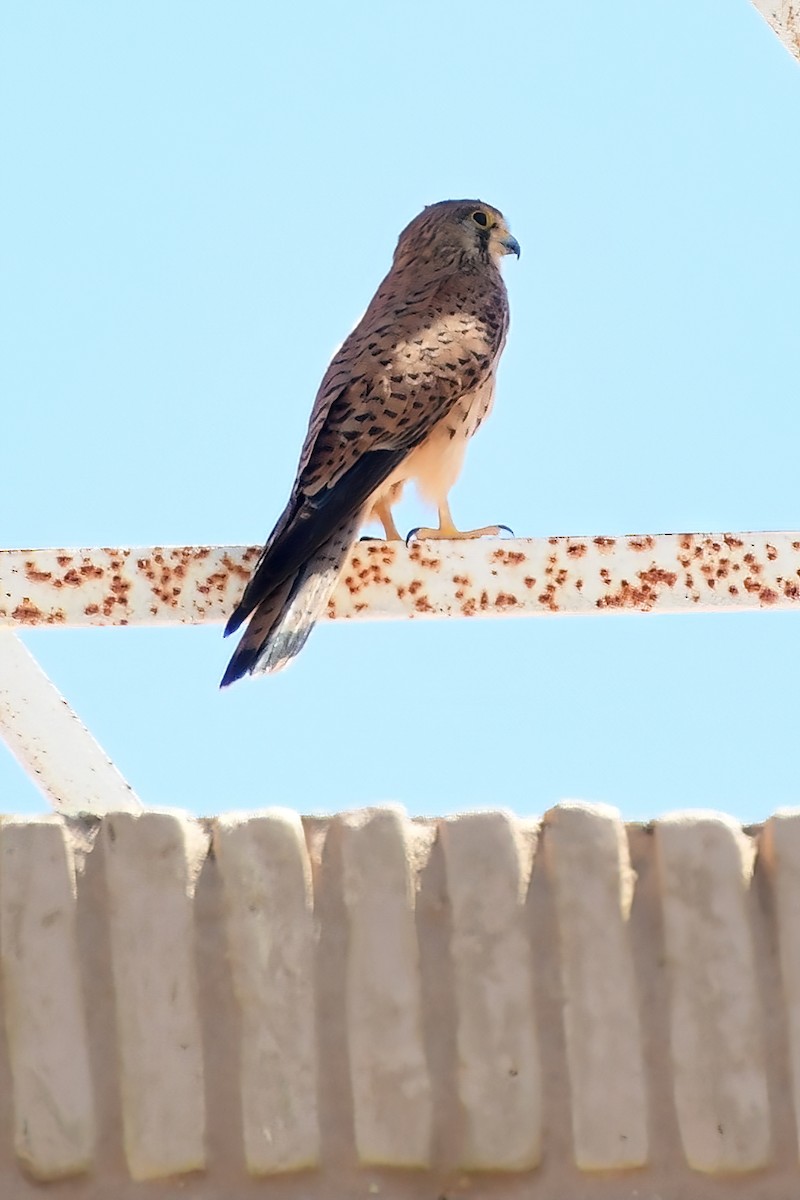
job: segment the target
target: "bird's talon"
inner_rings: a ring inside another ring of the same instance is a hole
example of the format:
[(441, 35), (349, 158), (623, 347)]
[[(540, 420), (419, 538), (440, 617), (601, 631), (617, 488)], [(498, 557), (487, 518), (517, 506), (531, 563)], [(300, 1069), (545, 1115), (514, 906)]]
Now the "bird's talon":
[(503, 530), (507, 532), (512, 539), (515, 535), (513, 530), (507, 525), (502, 524), (498, 526), (498, 530)]
[(405, 539), (406, 548), (410, 543), (416, 536), (419, 532), (421, 527), (416, 527), (410, 530)]

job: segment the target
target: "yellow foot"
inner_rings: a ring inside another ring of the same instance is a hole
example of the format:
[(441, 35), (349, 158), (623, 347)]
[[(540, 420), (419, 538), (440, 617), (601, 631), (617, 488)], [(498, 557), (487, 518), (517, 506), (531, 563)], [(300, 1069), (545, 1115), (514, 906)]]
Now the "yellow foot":
[(459, 530), (452, 523), (435, 528), (418, 527), (410, 531), (406, 539), (407, 546), (412, 540), (466, 540), (475, 539), (487, 536), (498, 537), (503, 531), (513, 537), (513, 530), (505, 525), (488, 526), (466, 531)]
[(378, 520), (383, 526), (384, 530), (384, 540), (388, 541), (399, 540), (403, 540), (397, 528), (392, 515), (390, 504), (386, 502), (375, 504), (372, 514), (372, 519)]

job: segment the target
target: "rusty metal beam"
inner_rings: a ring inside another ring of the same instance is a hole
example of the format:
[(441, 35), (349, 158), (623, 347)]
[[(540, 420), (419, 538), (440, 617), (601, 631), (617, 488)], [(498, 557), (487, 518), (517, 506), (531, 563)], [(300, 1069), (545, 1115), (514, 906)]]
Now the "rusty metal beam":
[(755, 7), (768, 23), (788, 50), (800, 61), (800, 3), (796, 0), (752, 0)]
[[(403, 544), (368, 541), (358, 543), (329, 607), (328, 616), (335, 619), (503, 616), (594, 615), (621, 612), (747, 611), (768, 608), (800, 608), (800, 532), (775, 533), (671, 534), (618, 537), (562, 537), (545, 539)], [(118, 549), (0, 551), (0, 627), (189, 624), (221, 622), (233, 607), (258, 556), (258, 547), (158, 547)]]

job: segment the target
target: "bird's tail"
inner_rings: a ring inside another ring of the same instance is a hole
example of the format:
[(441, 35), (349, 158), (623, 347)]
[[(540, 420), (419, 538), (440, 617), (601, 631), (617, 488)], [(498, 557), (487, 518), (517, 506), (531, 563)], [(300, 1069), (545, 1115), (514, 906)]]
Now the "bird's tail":
[(317, 620), (322, 614), (335, 587), (362, 522), (362, 517), (359, 513), (344, 522), (298, 571), (262, 600), (253, 613), (245, 632), (228, 665), (220, 686), (225, 687), (246, 674), (262, 674), (280, 671), (301, 650)]

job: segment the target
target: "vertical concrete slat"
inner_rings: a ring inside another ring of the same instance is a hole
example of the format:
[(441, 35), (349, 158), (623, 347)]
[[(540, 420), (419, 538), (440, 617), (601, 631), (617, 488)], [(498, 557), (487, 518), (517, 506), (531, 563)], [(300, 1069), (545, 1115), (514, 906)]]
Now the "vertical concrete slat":
[(662, 893), (665, 940), (671, 986), (671, 1044), (676, 1112), (687, 1163), (696, 1170), (709, 1173), (750, 1171), (766, 1166), (771, 1155), (770, 1119), (753, 948), (746, 905), (754, 848), (737, 823), (721, 814), (677, 813), (656, 822), (655, 834)]
[(456, 994), (459, 1094), (465, 1117), (462, 1166), (471, 1169), (523, 1170), (537, 1166), (541, 1155), (542, 1110), (540, 1067), (533, 1004), (533, 986), (530, 944), (523, 924), (525, 893), (521, 856), (509, 814), (489, 811), (447, 819), (440, 826), (452, 917), (451, 953)]
[(431, 1087), (424, 1047), (419, 960), (415, 926), (415, 893), (404, 814), (393, 808), (367, 810), (340, 818), (345, 902), (348, 918), (347, 1019), (356, 1144), (361, 1163), (402, 1167), (422, 1167), (429, 1163), (432, 1131)]
[(794, 1115), (798, 1146), (800, 1146), (800, 809), (779, 811), (768, 820), (763, 832), (763, 850), (773, 883), (783, 997), (785, 1007), (789, 1047), (789, 1063), (794, 1105)]
[(0, 827), (0, 933), (6, 1030), (13, 1083), (15, 1152), (33, 1176), (42, 1180), (54, 1180), (86, 1171), (91, 1166), (96, 1130), (85, 1013), (81, 987), (76, 932), (76, 893), (74, 860), (64, 829), (51, 818), (5, 819)]
[(214, 843), (225, 892), (227, 934), (234, 986), (241, 1014), (241, 1079), (245, 1156), (251, 1174), (266, 1174), (314, 1166), (318, 1163), (320, 1143), (317, 1108), (317, 1068), (313, 966), (314, 933), (311, 870), (301, 822), (297, 813), (276, 809), (244, 817), (237, 813), (217, 820)]
[(109, 895), (109, 918), (119, 1046), (125, 1150), (131, 1175), (136, 1180), (156, 1179), (205, 1167), (205, 1109), (203, 1056), (194, 959), (193, 895), (196, 878), (207, 851), (208, 838), (198, 823), (170, 813), (149, 810), (139, 815), (120, 813), (108, 815), (103, 822), (106, 877)]
[(634, 1168), (645, 1164), (648, 1158), (647, 1101), (637, 990), (627, 924), (633, 886), (625, 829), (616, 810), (604, 805), (564, 803), (546, 813), (544, 839), (547, 865), (554, 882), (564, 1003), (564, 1026), (570, 1083), (575, 1161), (581, 1170)]

